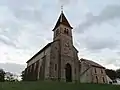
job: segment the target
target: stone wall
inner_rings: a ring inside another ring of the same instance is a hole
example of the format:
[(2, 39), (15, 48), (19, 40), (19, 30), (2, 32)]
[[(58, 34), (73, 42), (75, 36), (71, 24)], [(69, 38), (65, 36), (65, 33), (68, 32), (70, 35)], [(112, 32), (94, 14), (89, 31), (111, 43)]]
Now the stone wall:
[(92, 70), (93, 82), (94, 83), (107, 83), (106, 72), (105, 74), (105, 69), (101, 68), (93, 67)]
[(30, 61), (27, 63), (27, 67), (28, 71), (27, 69), (28, 74), (27, 75), (29, 79), (34, 78), (34, 80), (38, 80), (39, 79), (44, 80), (44, 79), (49, 77), (49, 73), (50, 59), (50, 55), (51, 47), (50, 46), (47, 48), (34, 58)]
[(59, 41), (54, 41), (52, 45), (51, 46), (51, 50), (50, 54), (51, 52), (50, 63), (49, 72), (50, 70), (49, 74), (49, 78), (54, 80), (59, 78), (58, 77), (59, 72), (58, 74), (59, 68), (59, 50), (60, 52), (59, 47)]
[(85, 83), (107, 83), (106, 75), (105, 70), (105, 69), (100, 67), (96, 67), (91, 65), (89, 69), (89, 64), (88, 66), (85, 62), (81, 62), (81, 66), (80, 77), (80, 82)]

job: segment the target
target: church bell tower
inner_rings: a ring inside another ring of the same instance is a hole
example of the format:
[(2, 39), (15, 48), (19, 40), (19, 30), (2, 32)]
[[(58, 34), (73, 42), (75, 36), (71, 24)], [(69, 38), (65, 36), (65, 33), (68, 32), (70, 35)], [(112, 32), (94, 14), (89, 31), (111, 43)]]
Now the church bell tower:
[(53, 40), (56, 40), (62, 38), (60, 37), (65, 37), (72, 40), (72, 29), (73, 29), (66, 18), (62, 10), (61, 13), (57, 22), (53, 30), (54, 32), (54, 36)]
[(53, 30), (54, 34), (53, 39), (53, 41), (57, 41), (58, 39), (59, 43), (59, 47), (60, 45), (59, 51), (60, 52), (58, 52), (60, 56), (59, 55), (58, 66), (58, 78), (59, 76), (60, 80), (64, 80), (70, 82), (74, 80), (75, 80), (75, 78), (77, 74), (75, 73), (76, 71), (77, 65), (76, 63), (78, 59), (77, 54), (78, 53), (73, 45), (72, 30), (73, 28), (72, 27), (65, 16), (63, 12), (63, 10), (62, 10), (57, 22)]

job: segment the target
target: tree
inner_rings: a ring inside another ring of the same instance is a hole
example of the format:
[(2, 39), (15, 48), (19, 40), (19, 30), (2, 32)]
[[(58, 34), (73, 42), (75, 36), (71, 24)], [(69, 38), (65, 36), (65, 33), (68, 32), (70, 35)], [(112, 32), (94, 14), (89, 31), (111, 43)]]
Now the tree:
[(25, 81), (25, 71), (22, 71), (21, 76), (23, 81)]
[(0, 82), (4, 82), (5, 80), (5, 71), (2, 69), (0, 69)]
[(116, 70), (117, 78), (119, 78), (120, 80), (120, 69), (118, 69)]
[(113, 80), (115, 80), (117, 77), (116, 71), (111, 69), (107, 69), (105, 70), (107, 75)]
[(14, 75), (12, 73), (8, 72), (6, 72), (5, 76), (5, 80), (8, 81), (14, 81)]

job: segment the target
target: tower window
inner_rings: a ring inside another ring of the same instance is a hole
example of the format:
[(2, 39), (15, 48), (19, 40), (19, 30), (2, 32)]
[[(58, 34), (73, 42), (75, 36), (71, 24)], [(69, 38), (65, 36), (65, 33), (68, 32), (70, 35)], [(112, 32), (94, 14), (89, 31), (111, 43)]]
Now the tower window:
[(64, 33), (66, 33), (66, 30), (64, 30)]
[(68, 29), (65, 28), (64, 33), (68, 35), (69, 31), (68, 33)]
[(66, 27), (64, 30), (64, 33), (66, 33)]
[(66, 34), (68, 35), (68, 30), (67, 28)]

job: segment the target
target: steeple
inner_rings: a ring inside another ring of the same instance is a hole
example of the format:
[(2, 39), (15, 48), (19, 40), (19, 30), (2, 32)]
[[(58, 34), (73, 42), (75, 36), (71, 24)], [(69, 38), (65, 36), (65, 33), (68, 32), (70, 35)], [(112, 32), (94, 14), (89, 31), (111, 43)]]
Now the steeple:
[(63, 6), (61, 6), (61, 13), (57, 22), (53, 30), (53, 31), (61, 24), (66, 26), (72, 29), (73, 29), (66, 18), (63, 12)]

